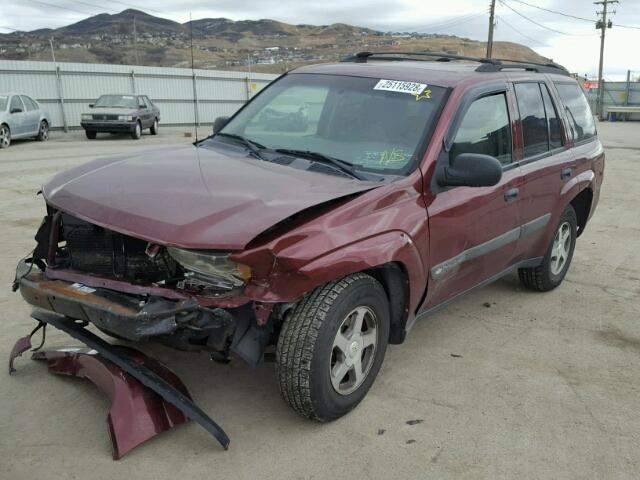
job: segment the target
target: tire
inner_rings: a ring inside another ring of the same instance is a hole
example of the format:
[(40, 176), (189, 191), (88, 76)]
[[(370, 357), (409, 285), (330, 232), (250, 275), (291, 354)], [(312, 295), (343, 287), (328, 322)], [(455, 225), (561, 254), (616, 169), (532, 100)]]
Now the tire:
[(135, 126), (134, 128), (131, 132), (131, 137), (136, 140), (140, 139), (142, 134), (142, 129), (140, 121), (137, 121)]
[(37, 141), (47, 141), (49, 137), (49, 126), (46, 120), (42, 120), (40, 123), (37, 136), (36, 137)]
[(85, 130), (86, 137), (89, 139), (96, 139), (97, 133), (97, 131), (93, 130)]
[(11, 133), (10, 129), (7, 124), (4, 124), (0, 125), (0, 149), (9, 147), (11, 143)]
[(159, 126), (158, 119), (156, 118), (153, 123), (151, 127), (150, 126), (150, 131), (151, 135), (157, 135), (159, 130)]
[[(282, 326), (276, 350), (276, 376), (281, 394), (290, 407), (302, 416), (319, 421), (332, 421), (346, 414), (359, 404), (373, 383), (383, 362), (389, 335), (389, 308), (385, 291), (379, 282), (369, 275), (357, 273), (317, 288), (297, 304)], [(360, 363), (362, 375), (359, 380), (354, 374), (357, 363)], [(357, 318), (362, 318), (360, 330), (356, 330)], [(331, 376), (339, 370), (344, 373)]]
[(539, 266), (531, 268), (522, 268), (518, 270), (519, 277), (522, 284), (530, 289), (538, 291), (548, 291), (552, 290), (561, 284), (570, 266), (574, 251), (577, 234), (577, 219), (575, 211), (571, 205), (568, 205), (563, 212), (550, 244), (544, 257), (542, 262)]

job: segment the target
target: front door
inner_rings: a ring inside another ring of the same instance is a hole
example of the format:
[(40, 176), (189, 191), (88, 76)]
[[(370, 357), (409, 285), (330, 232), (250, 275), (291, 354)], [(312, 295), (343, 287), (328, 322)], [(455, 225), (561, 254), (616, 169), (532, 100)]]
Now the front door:
[(11, 135), (14, 137), (18, 137), (27, 133), (27, 120), (26, 122), (27, 113), (22, 101), (18, 95), (11, 96), (10, 105), (10, 109), (9, 126), (11, 130)]
[(520, 233), (519, 196), (522, 181), (519, 167), (513, 163), (512, 146), (513, 125), (511, 120), (514, 116), (505, 85), (504, 91), (493, 91), (475, 98), (468, 106), (463, 116), (448, 152), (443, 151), (447, 161), (462, 153), (478, 153), (490, 155), (498, 159), (503, 165), (503, 177), (497, 185), (490, 187), (455, 187), (433, 192), (435, 196), (427, 207), (429, 219), (430, 244), (429, 261), (430, 266), (428, 292), (422, 310), (427, 310), (501, 273), (511, 265)]

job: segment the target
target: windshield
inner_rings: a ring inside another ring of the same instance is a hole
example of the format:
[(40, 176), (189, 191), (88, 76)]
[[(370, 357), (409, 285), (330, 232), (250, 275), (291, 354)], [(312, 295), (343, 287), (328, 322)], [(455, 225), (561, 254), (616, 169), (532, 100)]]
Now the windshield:
[(116, 108), (120, 107), (125, 108), (137, 109), (138, 105), (135, 96), (119, 95), (102, 95), (95, 103), (93, 108), (108, 108), (106, 107)]
[(6, 110), (7, 106), (8, 98), (7, 96), (0, 96), (0, 112)]
[(315, 74), (289, 74), (271, 85), (243, 109), (222, 129), (221, 133), (241, 136), (268, 149), (278, 149), (310, 151), (349, 162), (357, 169), (382, 173), (403, 174), (415, 168), (414, 160), (436, 117), (445, 95), (445, 88), (413, 82), (401, 82), (387, 79)]

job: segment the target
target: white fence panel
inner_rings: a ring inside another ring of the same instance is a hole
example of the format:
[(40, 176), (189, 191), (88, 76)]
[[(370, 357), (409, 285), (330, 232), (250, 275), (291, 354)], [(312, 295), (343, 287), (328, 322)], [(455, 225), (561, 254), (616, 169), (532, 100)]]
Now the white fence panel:
[(36, 99), (50, 112), (53, 128), (63, 127), (76, 128), (80, 126), (80, 116), (99, 95), (112, 93), (141, 94), (149, 96), (160, 109), (163, 125), (194, 124), (194, 74), (199, 124), (211, 124), (217, 116), (234, 114), (248, 99), (278, 76), (254, 73), (249, 79), (247, 72), (238, 72), (211, 70), (200, 70), (122, 65), (113, 65), (0, 60), (0, 93), (17, 92), (29, 95)]

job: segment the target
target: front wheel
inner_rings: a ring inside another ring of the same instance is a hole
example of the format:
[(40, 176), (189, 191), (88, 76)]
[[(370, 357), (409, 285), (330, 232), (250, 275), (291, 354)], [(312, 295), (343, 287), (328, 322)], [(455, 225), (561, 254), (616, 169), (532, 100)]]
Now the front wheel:
[(557, 287), (563, 280), (569, 268), (573, 256), (577, 234), (577, 219), (575, 211), (571, 205), (568, 205), (563, 212), (551, 242), (541, 264), (537, 267), (529, 268), (522, 268), (518, 270), (520, 280), (523, 285), (533, 290), (542, 291), (548, 291)]
[(131, 137), (136, 140), (141, 138), (142, 130), (141, 124), (138, 120), (135, 125), (133, 130), (131, 132)]
[(276, 352), (276, 373), (280, 391), (284, 399), (296, 412), (305, 417), (321, 421), (328, 421), (336, 419), (351, 411), (363, 399), (373, 383), (383, 362), (389, 335), (389, 308), (385, 291), (379, 282), (369, 275), (357, 273), (319, 287), (297, 305), (282, 326)]
[(11, 132), (8, 126), (3, 124), (4, 125), (0, 125), (0, 148), (7, 148), (10, 146), (11, 142)]
[(93, 130), (85, 130), (86, 137), (89, 139), (96, 139), (97, 133), (97, 131)]

